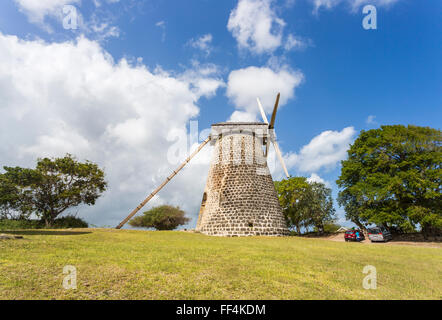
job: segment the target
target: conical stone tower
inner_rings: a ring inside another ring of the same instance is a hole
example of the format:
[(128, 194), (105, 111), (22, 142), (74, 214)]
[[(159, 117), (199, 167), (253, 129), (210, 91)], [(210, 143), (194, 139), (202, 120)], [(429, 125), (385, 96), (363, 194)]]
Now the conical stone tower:
[(264, 235), (280, 236), (289, 234), (287, 227), (267, 163), (267, 159), (263, 150), (263, 144), (271, 133), (267, 123), (227, 123), (212, 124), (211, 143), (214, 147), (213, 156), (209, 171), (201, 205), (196, 230), (204, 234), (219, 236), (241, 236)]
[(182, 163), (123, 220), (115, 228), (120, 229), (175, 176), (202, 148), (210, 142), (214, 147), (214, 151), (200, 209), (196, 230), (207, 235), (228, 236), (241, 236), (262, 235), (283, 236), (289, 233), (277, 196), (267, 163), (268, 149), (271, 141), (287, 178), (289, 175), (276, 139), (274, 126), (280, 95), (278, 92), (270, 121), (268, 119), (258, 97), (257, 101), (263, 122), (232, 122), (213, 124), (210, 136), (201, 143)]

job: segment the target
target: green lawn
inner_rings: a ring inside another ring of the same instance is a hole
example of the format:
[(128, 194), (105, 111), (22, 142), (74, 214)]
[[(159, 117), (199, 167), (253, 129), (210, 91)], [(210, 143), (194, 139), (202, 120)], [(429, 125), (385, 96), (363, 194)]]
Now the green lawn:
[[(221, 238), (183, 232), (136, 231), (105, 229), (82, 229), (78, 231), (57, 230), (40, 230), (23, 232), (24, 239), (14, 240), (0, 240), (0, 299), (442, 299), (442, 249), (382, 244), (370, 245), (293, 237), (276, 238), (264, 237), (238, 238)], [(362, 270), (365, 265), (374, 265), (377, 270), (377, 290), (367, 290), (362, 287), (363, 274)], [(62, 287), (64, 265), (74, 265), (77, 270), (77, 290), (67, 290)]]

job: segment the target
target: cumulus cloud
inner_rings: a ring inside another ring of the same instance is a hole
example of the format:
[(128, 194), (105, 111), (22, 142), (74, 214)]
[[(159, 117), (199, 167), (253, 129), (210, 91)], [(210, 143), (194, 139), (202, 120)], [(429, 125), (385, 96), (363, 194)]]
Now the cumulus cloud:
[[(89, 159), (104, 167), (110, 188), (94, 207), (80, 208), (79, 214), (90, 222), (99, 225), (115, 225), (166, 177), (185, 156), (189, 143), (186, 128), (190, 120), (199, 114), (197, 103), (202, 96), (212, 97), (223, 82), (215, 78), (213, 68), (199, 66), (182, 74), (171, 74), (159, 68), (152, 71), (140, 63), (133, 65), (123, 59), (117, 62), (95, 41), (79, 38), (75, 41), (59, 43), (48, 43), (41, 41), (28, 41), (0, 34), (0, 164), (7, 165), (34, 166), (36, 157), (49, 156), (62, 156), (67, 152), (77, 155), (80, 160)], [(195, 220), (205, 180), (211, 149), (207, 147), (196, 157), (205, 161), (193, 161), (163, 191), (152, 203), (164, 202), (182, 206)], [(168, 155), (168, 150), (174, 147), (180, 152), (172, 162)]]
[(210, 33), (199, 37), (195, 39), (192, 38), (188, 43), (191, 47), (198, 49), (202, 51), (206, 54), (206, 56), (210, 55), (210, 54), (213, 49), (211, 44), (212, 42), (213, 37)]
[(228, 97), (235, 105), (238, 110), (232, 115), (232, 119), (255, 119), (259, 112), (256, 100), (258, 96), (264, 108), (267, 113), (272, 113), (277, 92), (281, 92), (280, 106), (284, 105), (295, 96), (295, 88), (299, 86), (303, 79), (303, 74), (298, 71), (293, 71), (287, 68), (281, 68), (278, 72), (266, 67), (258, 67), (252, 66), (232, 71), (228, 76), (227, 89), (226, 93)]
[(310, 39), (302, 39), (299, 37), (289, 34), (284, 45), (284, 49), (287, 51), (294, 50), (302, 50), (312, 45), (312, 40)]
[[(115, 17), (108, 12), (106, 14), (99, 10), (93, 13), (86, 20), (83, 16), (79, 7), (82, 3), (81, 0), (14, 0), (20, 11), (25, 14), (30, 22), (36, 24), (51, 34), (55, 29), (49, 24), (46, 18), (49, 17), (55, 19), (60, 26), (63, 26), (65, 18), (69, 16), (75, 19), (75, 28), (69, 30), (74, 31), (77, 30), (82, 33), (87, 34), (99, 40), (103, 40), (112, 37), (118, 37), (120, 34), (120, 29), (114, 23)], [(95, 0), (94, 3), (97, 8), (101, 7), (101, 2)], [(105, 0), (110, 4), (119, 2), (120, 1)], [(62, 10), (68, 5), (73, 6), (66, 11)]]
[(231, 13), (228, 22), (227, 28), (233, 35), (237, 41), (240, 49), (248, 49), (256, 53), (272, 52), (280, 46), (282, 41), (283, 29), (285, 25), (284, 21), (276, 15), (275, 11), (271, 8), (272, 0), (239, 0), (237, 7)]
[(317, 12), (322, 6), (326, 9), (330, 9), (344, 2), (350, 9), (354, 11), (359, 9), (362, 5), (369, 4), (381, 7), (386, 7), (390, 6), (399, 1), (400, 0), (311, 0), (314, 6), (314, 12)]
[(285, 155), (285, 161), (287, 166), (295, 169), (301, 172), (314, 173), (322, 169), (332, 169), (336, 167), (341, 160), (345, 159), (347, 155), (346, 153), (356, 133), (355, 129), (352, 127), (347, 127), (340, 131), (333, 131), (329, 130), (321, 133), (312, 139), (308, 144), (301, 148), (300, 153), (289, 153)]
[(324, 184), (326, 187), (330, 187), (330, 183), (327, 181), (321, 178), (318, 174), (314, 173), (312, 173), (308, 179), (307, 177), (307, 181), (310, 182), (315, 182)]
[(43, 24), (46, 16), (52, 16), (61, 18), (62, 14), (62, 9), (64, 5), (69, 5), (80, 4), (82, 0), (14, 0), (19, 7), (21, 11), (25, 13), (30, 21), (36, 23)]
[(374, 125), (378, 123), (375, 120), (376, 116), (372, 115), (369, 115), (366, 120), (366, 124), (369, 125)]

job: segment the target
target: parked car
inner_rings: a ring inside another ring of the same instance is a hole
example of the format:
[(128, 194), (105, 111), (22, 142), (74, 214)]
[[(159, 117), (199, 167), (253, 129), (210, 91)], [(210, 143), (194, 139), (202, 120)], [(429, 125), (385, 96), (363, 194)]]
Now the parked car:
[(375, 227), (373, 228), (368, 228), (368, 238), (369, 238), (371, 242), (386, 242), (392, 239), (392, 235), (391, 234), (386, 228), (382, 227)]
[(359, 232), (360, 237), (360, 241), (365, 240), (365, 237), (362, 231), (358, 229), (355, 229), (351, 230), (347, 230), (344, 235), (345, 241), (357, 241), (356, 234), (356, 232)]

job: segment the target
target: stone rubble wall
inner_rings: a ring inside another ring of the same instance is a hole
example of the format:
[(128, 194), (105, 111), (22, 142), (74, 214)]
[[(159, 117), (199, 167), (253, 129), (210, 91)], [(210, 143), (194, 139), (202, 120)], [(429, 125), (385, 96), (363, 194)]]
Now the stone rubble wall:
[(254, 134), (237, 131), (219, 138), (215, 142), (215, 147), (201, 206), (196, 231), (207, 235), (224, 236), (242, 236), (263, 235), (280, 236), (289, 234), (285, 220), (278, 200), (277, 195), (262, 148), (262, 139)]

